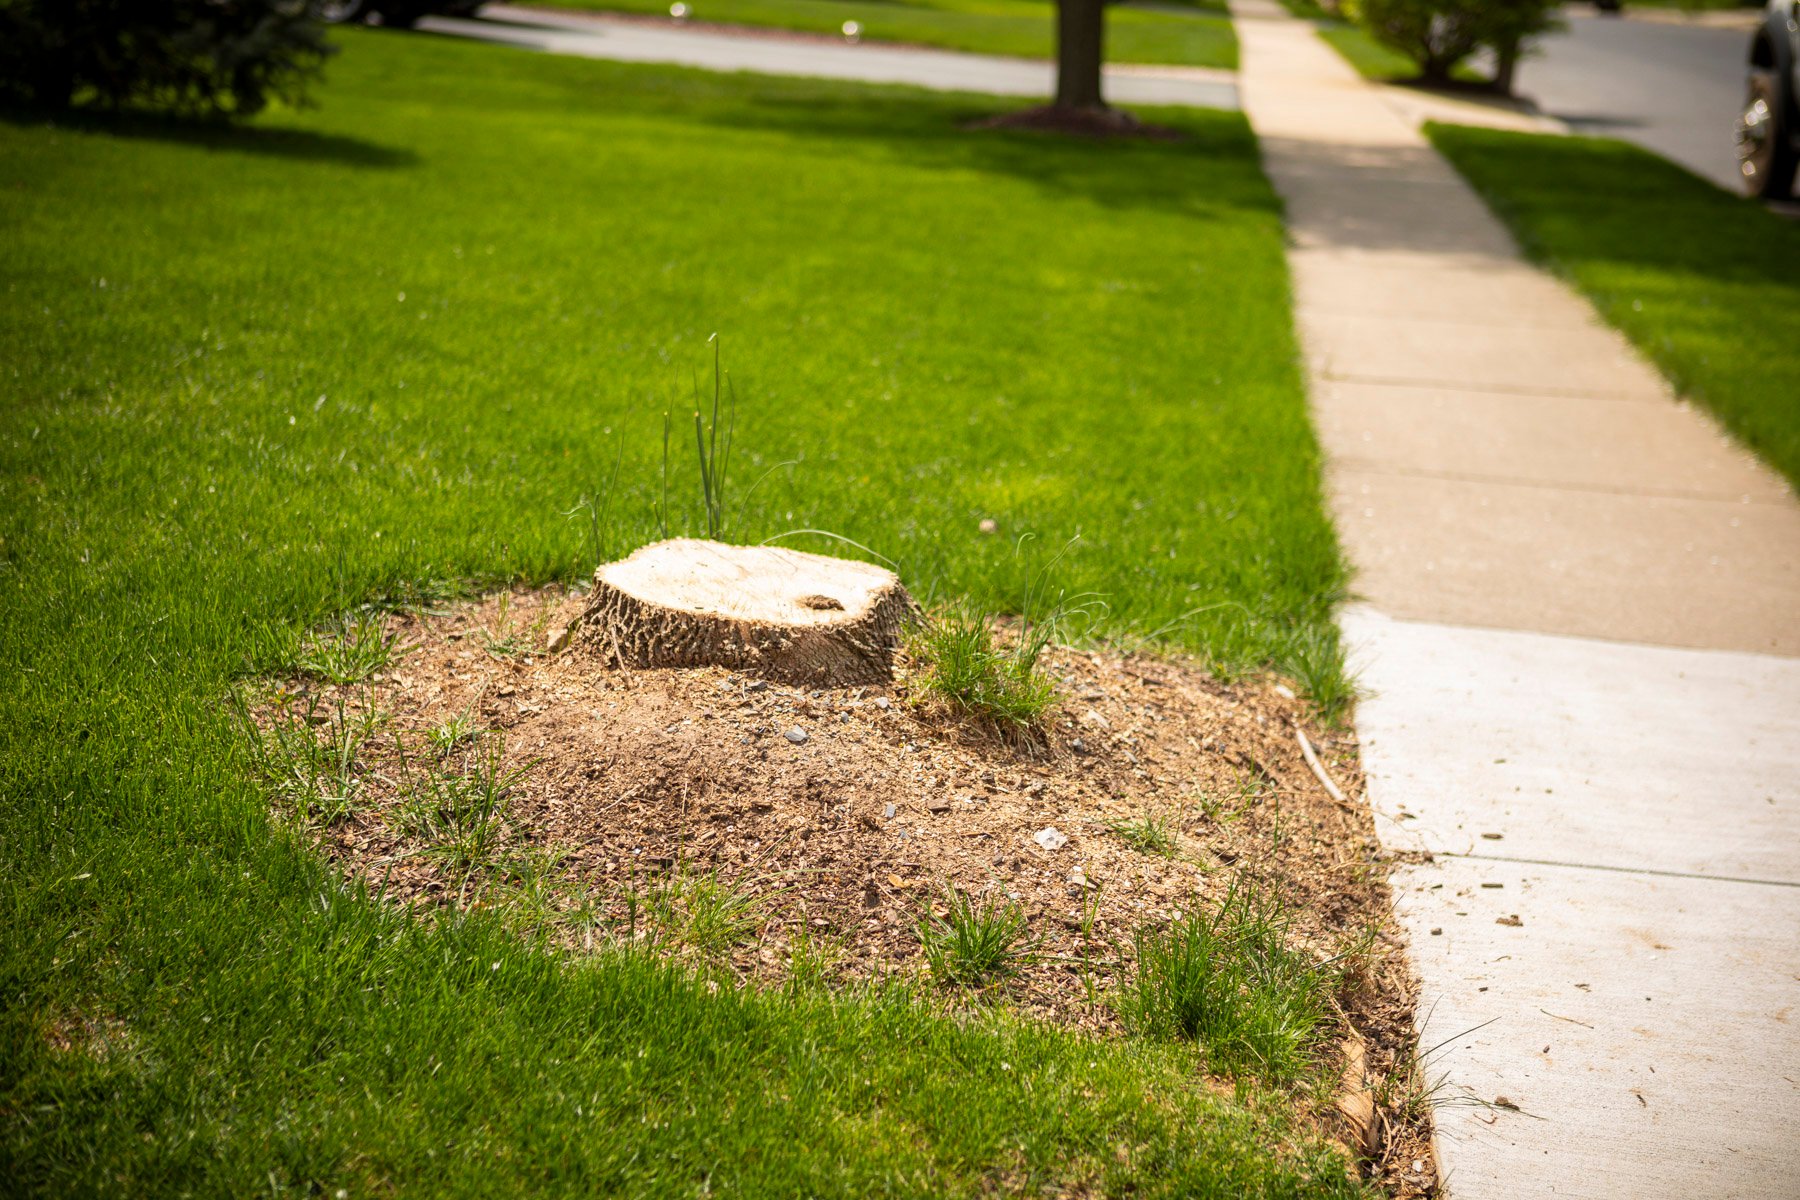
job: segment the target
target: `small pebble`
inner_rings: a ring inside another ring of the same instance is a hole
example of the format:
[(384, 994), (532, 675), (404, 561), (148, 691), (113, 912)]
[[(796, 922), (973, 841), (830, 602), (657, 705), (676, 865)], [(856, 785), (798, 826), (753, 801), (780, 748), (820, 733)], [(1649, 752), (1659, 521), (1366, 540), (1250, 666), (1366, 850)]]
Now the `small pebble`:
[(1048, 826), (1033, 835), (1033, 841), (1045, 850), (1054, 852), (1067, 844), (1068, 840), (1067, 836), (1053, 826)]
[(752, 680), (744, 686), (747, 692), (760, 692), (766, 690), (768, 686), (767, 680)]
[(803, 744), (809, 740), (809, 735), (805, 730), (798, 727), (787, 730), (784, 736), (792, 743), (797, 745)]
[(1077, 754), (1085, 755), (1087, 752), (1087, 748), (1083, 739), (1079, 738), (1071, 739), (1070, 745), (1072, 750)]
[(876, 697), (873, 701), (876, 707), (882, 710), (888, 710), (891, 706), (890, 702), (887, 697)]
[(998, 529), (998, 522), (991, 518), (985, 518), (980, 520), (978, 527), (979, 531), (983, 534), (992, 535), (997, 533)]
[(884, 810), (883, 814), (885, 819), (891, 819), (895, 817), (897, 809), (895, 804), (889, 803), (884, 806)]

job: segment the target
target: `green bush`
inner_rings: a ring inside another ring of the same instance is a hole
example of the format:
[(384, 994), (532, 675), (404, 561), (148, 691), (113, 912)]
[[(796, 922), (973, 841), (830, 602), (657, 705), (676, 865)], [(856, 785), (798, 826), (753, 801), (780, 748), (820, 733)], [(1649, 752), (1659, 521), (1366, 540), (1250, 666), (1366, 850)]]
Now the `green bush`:
[(1488, 6), (1482, 37), (1483, 44), (1493, 48), (1496, 58), (1494, 88), (1504, 94), (1511, 94), (1517, 62), (1528, 52), (1531, 38), (1563, 26), (1552, 0), (1507, 0)]
[(249, 116), (263, 109), (272, 98), (297, 103), (333, 48), (325, 40), (314, 0), (0, 0), (0, 99), (57, 109), (85, 103), (112, 109), (140, 107), (193, 115)]
[(1497, 67), (1494, 83), (1497, 90), (1510, 93), (1514, 68), (1533, 37), (1555, 27), (1554, 5), (1547, 0), (1360, 0), (1343, 8), (1380, 43), (1408, 57), (1420, 67), (1420, 81), (1438, 85), (1450, 83), (1454, 69), (1479, 49), (1486, 47), (1495, 52)]
[(1453, 69), (1479, 48), (1482, 0), (1361, 0), (1350, 8), (1353, 16), (1376, 40), (1408, 57), (1420, 67), (1420, 79), (1434, 83), (1448, 83)]

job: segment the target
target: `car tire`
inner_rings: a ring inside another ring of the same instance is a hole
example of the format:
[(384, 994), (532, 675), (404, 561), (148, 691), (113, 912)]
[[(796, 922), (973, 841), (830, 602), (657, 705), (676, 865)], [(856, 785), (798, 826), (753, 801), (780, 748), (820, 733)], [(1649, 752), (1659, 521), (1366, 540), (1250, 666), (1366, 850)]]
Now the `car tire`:
[(408, 3), (392, 3), (382, 5), (376, 9), (376, 15), (381, 26), (392, 29), (407, 30), (413, 29), (426, 13), (420, 8)]
[(1791, 194), (1797, 162), (1789, 116), (1792, 108), (1783, 93), (1780, 75), (1772, 69), (1752, 68), (1749, 73), (1746, 99), (1738, 120), (1736, 139), (1740, 165), (1746, 191), (1752, 196), (1765, 199), (1784, 199)]

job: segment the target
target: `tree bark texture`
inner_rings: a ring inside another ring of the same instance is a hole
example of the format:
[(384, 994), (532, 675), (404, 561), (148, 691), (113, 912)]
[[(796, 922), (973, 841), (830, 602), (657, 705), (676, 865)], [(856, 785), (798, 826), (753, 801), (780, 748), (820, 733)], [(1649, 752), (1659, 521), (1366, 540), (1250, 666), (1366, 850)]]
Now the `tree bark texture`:
[(1102, 74), (1104, 31), (1104, 5), (1102, 0), (1058, 0), (1057, 83), (1054, 108), (1082, 111), (1098, 111), (1106, 108), (1102, 93)]
[(744, 547), (691, 539), (677, 539), (646, 546), (625, 559), (599, 567), (578, 636), (582, 645), (629, 669), (722, 666), (782, 683), (818, 687), (837, 687), (884, 682), (891, 678), (892, 659), (913, 603), (895, 574), (870, 564), (771, 547)]

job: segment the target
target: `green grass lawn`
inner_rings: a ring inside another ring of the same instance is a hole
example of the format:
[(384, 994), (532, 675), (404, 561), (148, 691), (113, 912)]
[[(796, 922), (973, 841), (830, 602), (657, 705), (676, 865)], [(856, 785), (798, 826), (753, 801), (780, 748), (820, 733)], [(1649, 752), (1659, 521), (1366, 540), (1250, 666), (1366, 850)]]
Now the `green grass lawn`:
[(1416, 78), (1419, 72), (1417, 65), (1406, 56), (1380, 43), (1361, 26), (1334, 21), (1320, 23), (1318, 36), (1337, 51), (1364, 78), (1380, 82), (1386, 82)]
[[(863, 40), (918, 44), (963, 51), (1036, 58), (1055, 55), (1055, 9), (1051, 0), (689, 0), (693, 20), (839, 35), (845, 21), (859, 22)], [(1105, 51), (1109, 62), (1184, 65), (1236, 69), (1238, 46), (1222, 2), (1208, 0), (1190, 12), (1117, 4), (1108, 6)], [(555, 0), (553, 7), (667, 16), (670, 5), (663, 0)]]
[(1800, 227), (1649, 152), (1614, 140), (1503, 133), (1433, 124), (1429, 136), (1512, 228), (1529, 255), (1570, 280), (1592, 300), (1600, 312), (1658, 365), (1681, 394), (1712, 410), (1732, 432), (1791, 481), (1800, 486)]
[[(717, 329), (740, 396), (735, 475), (746, 482), (792, 459), (733, 509), (736, 538), (826, 527), (894, 558), (917, 593), (1004, 607), (1070, 538), (1055, 584), (1108, 597), (1104, 634), (1148, 633), (1238, 669), (1269, 660), (1331, 676), (1343, 569), (1325, 515), (1290, 327), (1280, 214), (1237, 114), (1157, 113), (1188, 140), (1101, 142), (962, 130), (986, 100), (597, 63), (435, 39), (353, 30), (314, 111), (275, 115), (240, 133), (132, 122), (0, 120), (0, 387), (0, 1167), (11, 1194), (941, 1196), (1055, 1191), (1172, 1196), (1352, 1195), (1339, 1166), (1251, 1089), (1234, 1102), (1201, 1082), (1199, 1048), (1149, 1037), (1100, 1041), (1002, 1016), (951, 1020), (903, 989), (836, 998), (722, 991), (629, 955), (561, 963), (477, 910), (423, 924), (339, 883), (302, 838), (271, 823), (223, 699), (235, 677), (272, 666), (296, 629), (362, 602), (429, 597), (466, 582), (582, 578), (596, 555), (576, 506), (624, 462), (601, 540), (614, 552), (652, 535), (664, 405), (679, 404)], [(698, 520), (689, 469), (676, 478), (678, 529)]]

